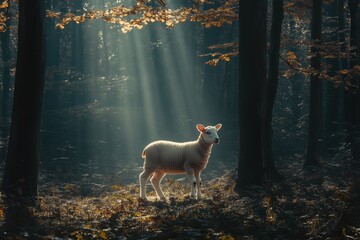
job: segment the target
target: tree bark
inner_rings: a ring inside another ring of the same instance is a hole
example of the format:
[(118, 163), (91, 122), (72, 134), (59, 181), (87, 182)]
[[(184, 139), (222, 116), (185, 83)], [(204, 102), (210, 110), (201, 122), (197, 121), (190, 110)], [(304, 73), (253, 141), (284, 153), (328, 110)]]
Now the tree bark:
[[(360, 94), (358, 89), (354, 91), (347, 91), (345, 94), (347, 107), (346, 105), (348, 119), (347, 123), (349, 127), (348, 131), (351, 149), (352, 154), (355, 159), (358, 159), (360, 155), (360, 151), (359, 147), (360, 141), (356, 131), (357, 126), (360, 125), (360, 109), (359, 111), (360, 103)], [(350, 65), (351, 70), (357, 63), (357, 51), (359, 46), (358, 41), (358, 27), (357, 22), (358, 8), (359, 0), (349, 0), (350, 22), (350, 48), (349, 50), (351, 54)], [(350, 79), (350, 83), (359, 88), (359, 83), (356, 75)]]
[[(6, 22), (6, 26), (7, 28), (5, 32), (1, 34), (1, 41), (2, 55), (2, 59), (4, 63), (3, 70), (3, 87), (2, 106), (2, 110), (1, 114), (3, 119), (6, 119), (8, 116), (9, 95), (10, 81), (10, 60), (11, 62), (10, 55), (10, 24), (11, 24), (9, 18), (8, 18)], [(10, 7), (9, 5), (8, 10)]]
[(2, 185), (3, 191), (7, 193), (13, 193), (20, 190), (23, 196), (35, 197), (37, 194), (38, 170), (39, 160), (39, 144), (43, 90), (44, 88), (44, 66), (45, 68), (43, 23), (45, 14), (43, 6), (43, 1), (39, 0), (25, 1), (27, 0), (19, 0), (18, 48), (16, 70), (14, 100), (13, 106), (8, 153)]
[(238, 99), (239, 117), (239, 151), (237, 188), (252, 184), (261, 184), (264, 180), (264, 171), (261, 150), (262, 150), (261, 131), (261, 109), (262, 87), (265, 81), (266, 77), (266, 26), (267, 4), (267, 0), (250, 1), (252, 0), (240, 0), (239, 17), (240, 34), (239, 43), (240, 41), (239, 50), (240, 71)]
[(313, 0), (312, 20), (311, 27), (311, 38), (313, 45), (311, 48), (311, 54), (313, 55), (311, 59), (311, 67), (318, 72), (311, 75), (310, 82), (309, 122), (308, 137), (307, 145), (306, 154), (305, 166), (316, 165), (319, 161), (320, 151), (320, 147), (319, 142), (321, 133), (322, 103), (322, 83), (319, 77), (319, 72), (321, 68), (321, 61), (319, 51), (316, 45), (320, 43), (321, 39), (322, 11), (322, 0)]
[(264, 167), (266, 178), (269, 183), (273, 180), (280, 180), (280, 175), (275, 167), (272, 151), (272, 115), (274, 103), (275, 102), (278, 84), (279, 66), (281, 35), (282, 22), (284, 17), (283, 0), (272, 0), (273, 11), (272, 24), (270, 34), (269, 63), (268, 72), (269, 70), (268, 76), (264, 85), (263, 91), (262, 128), (262, 155)]
[[(334, 139), (334, 134), (339, 130), (337, 124), (334, 124), (339, 121), (339, 111), (340, 89), (339, 87), (335, 87), (333, 81), (325, 81), (324, 84), (324, 105), (325, 116), (323, 120), (323, 133), (325, 141), (326, 151), (334, 149), (339, 139)], [(338, 34), (337, 30), (339, 29), (339, 21), (337, 21), (339, 15), (338, 10), (338, 1), (334, 1), (327, 4), (325, 9), (327, 17), (331, 20), (326, 22), (326, 27), (329, 32), (327, 35), (327, 41), (335, 45), (338, 41)], [(328, 75), (335, 76), (339, 70), (339, 59), (335, 58), (336, 59), (326, 59), (326, 63), (327, 63), (331, 66), (328, 71)]]

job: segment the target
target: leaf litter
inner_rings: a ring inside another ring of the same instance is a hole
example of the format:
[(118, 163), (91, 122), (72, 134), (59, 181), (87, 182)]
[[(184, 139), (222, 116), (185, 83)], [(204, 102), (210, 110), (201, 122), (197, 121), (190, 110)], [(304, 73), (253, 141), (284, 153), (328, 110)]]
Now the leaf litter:
[[(335, 159), (324, 161), (318, 166), (306, 169), (302, 168), (303, 156), (298, 155), (279, 159), (277, 166), (287, 180), (270, 186), (251, 186), (236, 192), (234, 188), (236, 183), (237, 172), (233, 170), (204, 184), (203, 191), (205, 198), (199, 201), (189, 198), (189, 186), (184, 179), (175, 180), (168, 178), (163, 180), (163, 189), (168, 198), (167, 202), (158, 202), (151, 186), (147, 186), (150, 201), (144, 201), (138, 198), (139, 188), (137, 184), (122, 186), (118, 185), (110, 186), (98, 184), (91, 185), (66, 183), (48, 182), (43, 178), (36, 206), (23, 207), (17, 203), (3, 200), (0, 205), (0, 226), (2, 239), (74, 239), (272, 239), (358, 239), (360, 235), (359, 202), (359, 162), (343, 159)], [(12, 214), (10, 209), (17, 209)]]

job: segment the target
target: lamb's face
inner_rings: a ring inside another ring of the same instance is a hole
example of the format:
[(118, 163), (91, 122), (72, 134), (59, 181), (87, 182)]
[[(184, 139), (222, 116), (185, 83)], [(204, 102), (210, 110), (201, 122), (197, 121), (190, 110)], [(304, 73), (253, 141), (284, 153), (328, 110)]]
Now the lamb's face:
[(197, 128), (200, 131), (205, 142), (209, 144), (218, 144), (220, 141), (219, 137), (217, 133), (218, 131), (222, 126), (221, 124), (217, 124), (216, 126), (210, 126), (204, 127), (203, 125), (199, 124), (198, 123)]

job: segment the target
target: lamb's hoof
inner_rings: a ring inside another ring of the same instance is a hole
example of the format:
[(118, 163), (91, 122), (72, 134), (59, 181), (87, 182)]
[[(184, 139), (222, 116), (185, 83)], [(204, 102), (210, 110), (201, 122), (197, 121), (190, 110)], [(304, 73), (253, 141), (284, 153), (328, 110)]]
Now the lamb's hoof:
[(138, 200), (140, 202), (147, 202), (150, 200), (146, 197), (139, 197)]

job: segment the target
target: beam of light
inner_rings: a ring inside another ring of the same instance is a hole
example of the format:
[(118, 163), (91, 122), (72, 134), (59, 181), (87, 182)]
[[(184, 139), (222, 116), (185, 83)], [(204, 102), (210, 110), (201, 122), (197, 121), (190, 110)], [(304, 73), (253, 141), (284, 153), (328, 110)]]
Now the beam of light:
[[(98, 84), (103, 84), (113, 79), (119, 83), (111, 87), (119, 97), (115, 98), (113, 106), (108, 106), (105, 99), (107, 92), (102, 92), (104, 88), (98, 87), (88, 92), (88, 98), (95, 100), (94, 111), (98, 108), (110, 109), (106, 113), (91, 120), (87, 126), (83, 126), (83, 131), (88, 132), (82, 136), (96, 142), (90, 142), (88, 146), (95, 146), (86, 150), (89, 156), (98, 156), (96, 160), (111, 168), (117, 161), (116, 167), (127, 169), (132, 179), (136, 179), (143, 162), (141, 158), (141, 151), (151, 141), (162, 139), (176, 141), (186, 141), (195, 140), (198, 135), (195, 126), (198, 122), (206, 125), (215, 124), (210, 122), (208, 107), (203, 105), (201, 100), (202, 92), (203, 74), (197, 72), (199, 67), (197, 47), (198, 43), (194, 43), (195, 33), (193, 23), (179, 24), (173, 29), (166, 29), (165, 24), (156, 23), (145, 27), (141, 30), (134, 30), (126, 34), (110, 29), (99, 22), (90, 22), (83, 25), (85, 55), (84, 59), (85, 69), (91, 74), (100, 75), (99, 68), (103, 67), (100, 61), (105, 54), (103, 53), (105, 46), (97, 46), (103, 44), (105, 34), (111, 45), (107, 46), (108, 52), (112, 59), (108, 75), (110, 79), (104, 76), (99, 77), (103, 82), (99, 81)], [(175, 3), (169, 3), (169, 8), (176, 8)], [(103, 148), (99, 145), (110, 145)], [(108, 151), (105, 155), (100, 151)], [(94, 56), (94, 50), (99, 51)]]

